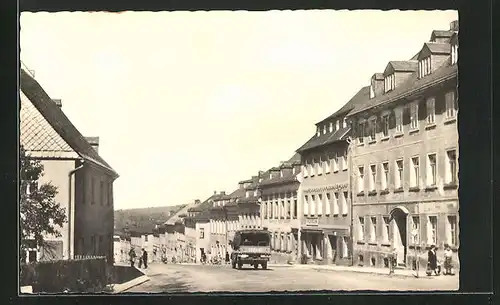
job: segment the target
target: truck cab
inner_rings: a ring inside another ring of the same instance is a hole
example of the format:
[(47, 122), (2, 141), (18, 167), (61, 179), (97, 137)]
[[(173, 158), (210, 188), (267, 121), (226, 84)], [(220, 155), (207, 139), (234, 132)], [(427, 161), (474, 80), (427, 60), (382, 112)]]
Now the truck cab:
[(231, 245), (233, 251), (231, 255), (231, 260), (232, 268), (242, 269), (242, 266), (246, 264), (252, 265), (256, 270), (260, 264), (263, 269), (267, 269), (267, 265), (271, 255), (270, 238), (270, 233), (266, 230), (256, 230), (240, 230), (235, 232)]

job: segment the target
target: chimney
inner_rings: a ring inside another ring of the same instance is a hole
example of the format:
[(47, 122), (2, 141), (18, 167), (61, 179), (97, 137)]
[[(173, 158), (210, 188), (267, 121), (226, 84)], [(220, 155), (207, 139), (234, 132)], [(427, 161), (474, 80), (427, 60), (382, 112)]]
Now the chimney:
[(195, 204), (200, 204), (201, 202), (201, 200), (197, 199), (195, 200)]
[(370, 98), (373, 98), (378, 96), (384, 94), (384, 77), (382, 73), (376, 73), (371, 77), (370, 94)]
[(98, 153), (99, 143), (99, 137), (85, 137), (86, 139), (95, 151)]
[(217, 191), (214, 191), (214, 195), (218, 194), (217, 193)]
[(222, 191), (221, 190), (220, 195), (224, 195), (222, 196), (226, 195), (225, 191)]
[(450, 25), (450, 31), (459, 31), (459, 24), (458, 20), (455, 20), (451, 22)]
[(60, 108), (62, 108), (62, 103), (61, 99), (52, 99), (53, 102)]

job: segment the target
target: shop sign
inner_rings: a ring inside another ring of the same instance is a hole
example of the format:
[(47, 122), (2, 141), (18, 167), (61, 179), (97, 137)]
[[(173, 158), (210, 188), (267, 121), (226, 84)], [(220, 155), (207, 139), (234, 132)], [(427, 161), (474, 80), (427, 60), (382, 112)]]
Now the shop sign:
[(315, 193), (322, 192), (335, 191), (335, 192), (347, 190), (348, 188), (348, 184), (346, 183), (342, 184), (338, 184), (332, 185), (316, 188), (312, 188), (304, 190), (304, 193)]
[(311, 218), (309, 217), (305, 219), (305, 222), (306, 226), (318, 226), (319, 224), (319, 219), (317, 218)]

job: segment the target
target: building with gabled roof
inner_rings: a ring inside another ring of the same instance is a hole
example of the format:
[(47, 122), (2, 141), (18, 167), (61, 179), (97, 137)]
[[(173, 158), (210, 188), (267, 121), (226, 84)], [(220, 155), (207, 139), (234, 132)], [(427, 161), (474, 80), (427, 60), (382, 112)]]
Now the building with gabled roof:
[(99, 143), (97, 138), (93, 138), (93, 144), (89, 143), (88, 139), (82, 135), (63, 111), (61, 100), (53, 100), (35, 79), (33, 71), (27, 71), (23, 67), (20, 71), (20, 143), (30, 158), (41, 161), (44, 167), (44, 174), (38, 183), (50, 182), (57, 187), (58, 191), (55, 199), (67, 212), (67, 223), (60, 229), (61, 237), (46, 236), (46, 242), (52, 246), (39, 248), (38, 255), (39, 260), (62, 259), (72, 259), (78, 256), (91, 255), (108, 256), (108, 262), (113, 263), (113, 229), (114, 225), (113, 192), (113, 184), (119, 175), (99, 154), (97, 150)]
[[(458, 136), (457, 125), (458, 43), (457, 22), (452, 22), (449, 31), (433, 31), (430, 42), (425, 42), (416, 57), (417, 67), (411, 74), (399, 79), (396, 71), (385, 69), (383, 80), (370, 83), (374, 93), (367, 102), (356, 107), (347, 115), (352, 129), (351, 159), (353, 202), (353, 264), (389, 268), (389, 257), (392, 252), (396, 252), (398, 265), (415, 269), (417, 261), (425, 267), (427, 251), (430, 245), (437, 245), (440, 252), (447, 243), (455, 253), (459, 247), (458, 230)], [(458, 254), (453, 260), (458, 263)]]

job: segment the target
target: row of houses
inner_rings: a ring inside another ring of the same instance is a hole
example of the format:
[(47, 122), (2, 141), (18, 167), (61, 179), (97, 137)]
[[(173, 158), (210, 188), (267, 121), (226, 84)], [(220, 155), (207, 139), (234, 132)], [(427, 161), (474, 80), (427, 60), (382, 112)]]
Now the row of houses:
[(74, 125), (62, 109), (62, 100), (52, 99), (35, 78), (34, 71), (29, 69), (22, 63), (20, 71), (20, 142), (29, 158), (40, 161), (44, 168), (44, 175), (37, 181), (28, 182), (32, 188), (49, 182), (58, 188), (55, 200), (66, 212), (67, 221), (59, 230), (61, 236), (48, 234), (44, 237), (45, 245), (36, 245), (32, 239), (33, 245), (26, 252), (21, 254), (21, 261), (30, 262), (47, 260), (70, 259), (85, 256), (107, 256), (109, 264), (113, 262), (113, 225), (114, 215), (113, 184), (119, 175), (99, 154), (99, 137), (84, 137)]
[(431, 244), (439, 247), (438, 254), (448, 244), (456, 254), (459, 246), (458, 229), (458, 164), (457, 97), (458, 21), (453, 21), (449, 30), (434, 30), (429, 41), (411, 59), (390, 61), (384, 69), (373, 74), (367, 85), (363, 87), (336, 112), (316, 124), (316, 132), (289, 160), (240, 182), (232, 193), (216, 192), (203, 202), (197, 200), (178, 213), (165, 224), (158, 233), (158, 246), (165, 255), (198, 262), (202, 252), (223, 257), (231, 249), (229, 243), (236, 230), (250, 228), (270, 230), (273, 260), (321, 264), (366, 265), (388, 268), (390, 254), (396, 251), (398, 264), (410, 268), (419, 260), (426, 260), (426, 251)]

